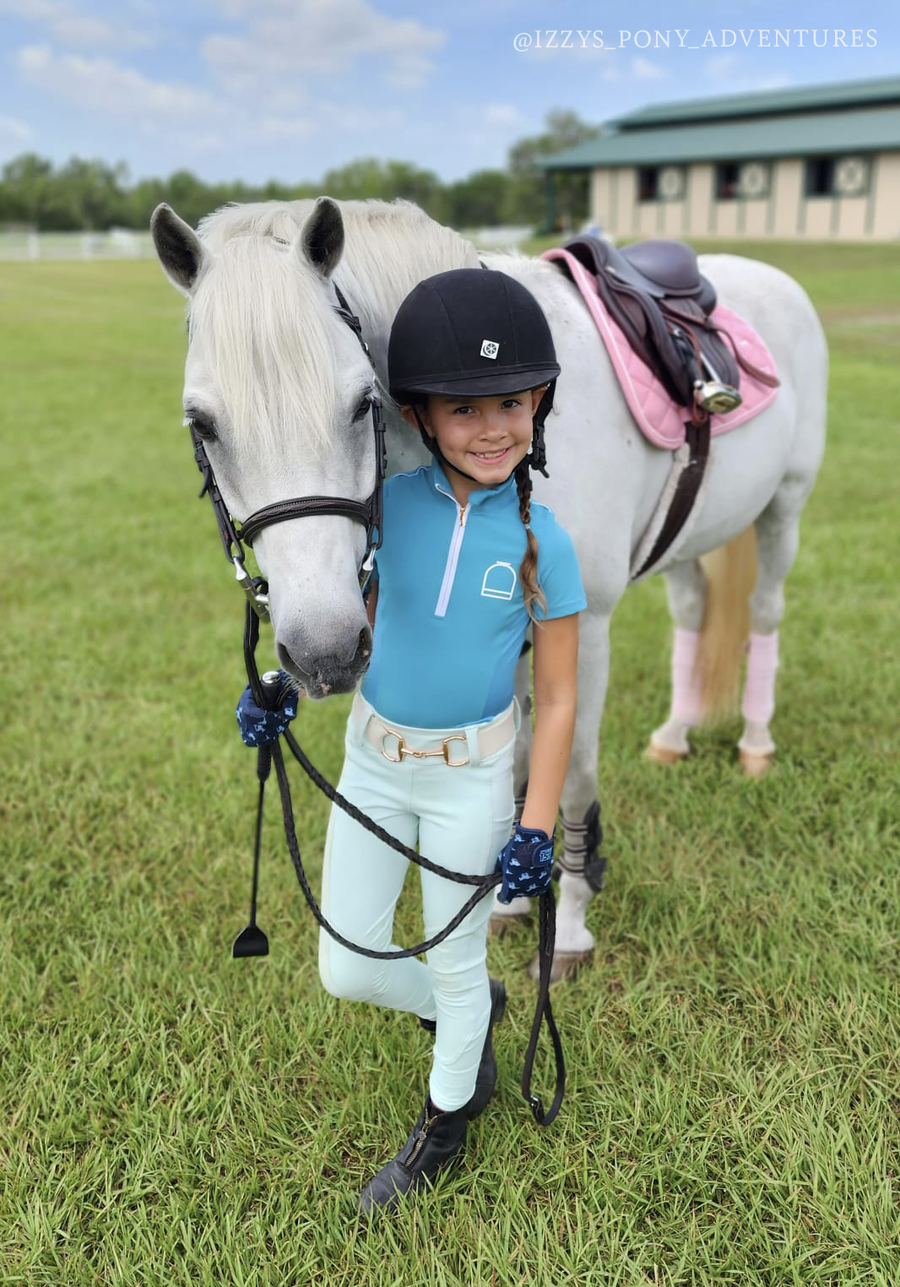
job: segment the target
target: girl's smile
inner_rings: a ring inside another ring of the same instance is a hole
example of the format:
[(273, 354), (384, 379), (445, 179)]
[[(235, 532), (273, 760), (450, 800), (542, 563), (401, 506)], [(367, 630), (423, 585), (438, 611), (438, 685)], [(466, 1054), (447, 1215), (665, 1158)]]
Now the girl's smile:
[(545, 389), (541, 388), (499, 396), (457, 398), (432, 394), (423, 408), (404, 407), (403, 414), (410, 424), (415, 424), (417, 409), (426, 432), (436, 441), (443, 459), (451, 468), (450, 482), (458, 503), (464, 507), (472, 490), (496, 486), (507, 480), (528, 453), (532, 442), (533, 418)]

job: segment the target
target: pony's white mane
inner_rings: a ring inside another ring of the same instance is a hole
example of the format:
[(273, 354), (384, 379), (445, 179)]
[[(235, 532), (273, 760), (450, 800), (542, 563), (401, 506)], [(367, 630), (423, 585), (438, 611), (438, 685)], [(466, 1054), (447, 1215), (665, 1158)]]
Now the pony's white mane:
[[(303, 256), (296, 243), (314, 201), (240, 204), (224, 207), (203, 219), (197, 230), (212, 258), (191, 299), (191, 326), (208, 346), (219, 391), (234, 420), (235, 446), (241, 455), (265, 445), (278, 446), (279, 427), (295, 425), (298, 413), (303, 415), (304, 443), (316, 450), (329, 446), (334, 430), (338, 396), (333, 287)], [(353, 201), (339, 203), (345, 227), (345, 250), (335, 275), (359, 314), (367, 337), (382, 332), (404, 297), (421, 278), (448, 268), (477, 264), (477, 256), (470, 244), (408, 202)]]
[(346, 234), (346, 249), (335, 276), (358, 308), (364, 325), (373, 334), (388, 321), (389, 325), (403, 299), (420, 280), (435, 273), (461, 267), (478, 267), (478, 256), (473, 246), (457, 233), (435, 222), (416, 205), (400, 200), (390, 203), (379, 201), (353, 201), (340, 203)]

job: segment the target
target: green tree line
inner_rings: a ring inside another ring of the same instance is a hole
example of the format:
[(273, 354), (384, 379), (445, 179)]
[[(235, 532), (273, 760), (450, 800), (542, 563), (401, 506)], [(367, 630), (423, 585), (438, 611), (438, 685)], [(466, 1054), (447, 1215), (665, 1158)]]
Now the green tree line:
[[(598, 128), (585, 123), (574, 112), (558, 111), (549, 113), (543, 134), (519, 141), (510, 150), (506, 170), (481, 170), (455, 182), (444, 183), (433, 172), (402, 161), (362, 158), (325, 173), (320, 183), (287, 184), (273, 180), (259, 187), (240, 182), (208, 184), (182, 169), (165, 178), (149, 178), (130, 183), (127, 164), (72, 158), (61, 166), (31, 152), (9, 160), (0, 173), (0, 226), (22, 225), (42, 231), (103, 230), (113, 227), (145, 229), (155, 206), (165, 200), (193, 225), (208, 212), (227, 202), (300, 199), (325, 193), (337, 199), (402, 198), (416, 202), (436, 219), (460, 228), (508, 224), (542, 226), (546, 217), (544, 174), (534, 164), (540, 158), (575, 145), (596, 134)], [(568, 224), (585, 217), (587, 205), (587, 175), (557, 176), (556, 208)]]

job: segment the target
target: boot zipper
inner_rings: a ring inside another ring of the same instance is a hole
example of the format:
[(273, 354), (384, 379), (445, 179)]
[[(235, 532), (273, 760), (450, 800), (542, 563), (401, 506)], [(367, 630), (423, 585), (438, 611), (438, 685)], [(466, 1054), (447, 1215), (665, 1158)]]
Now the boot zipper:
[(428, 1117), (426, 1109), (426, 1116), (423, 1125), (418, 1134), (412, 1150), (405, 1164), (408, 1168), (412, 1165), (427, 1140), (430, 1127), (431, 1127), (436, 1119), (436, 1117)]

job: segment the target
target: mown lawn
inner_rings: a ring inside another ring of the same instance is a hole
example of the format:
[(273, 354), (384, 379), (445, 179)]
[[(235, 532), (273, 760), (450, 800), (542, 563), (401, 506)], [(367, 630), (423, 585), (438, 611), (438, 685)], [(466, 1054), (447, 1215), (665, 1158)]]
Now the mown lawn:
[[(702, 734), (692, 759), (669, 773), (641, 759), (645, 738), (666, 712), (668, 625), (660, 582), (630, 591), (614, 619), (614, 662), (599, 775), (610, 862), (608, 889), (589, 911), (598, 946), (593, 963), (554, 996), (569, 1059), (569, 1094), (559, 1121), (545, 1133), (535, 1128), (517, 1091), (534, 993), (523, 969), (535, 945), (527, 929), (491, 946), (491, 970), (506, 977), (512, 1003), (497, 1040), (502, 1082), (461, 1166), (435, 1193), (367, 1230), (354, 1221), (353, 1198), (374, 1168), (397, 1149), (421, 1104), (429, 1042), (410, 1018), (334, 1002), (317, 985), (315, 924), (304, 909), (271, 809), (259, 915), (273, 946), (267, 960), (232, 961), (229, 943), (247, 919), (255, 783), (252, 758), (236, 735), (232, 705), (241, 688), (241, 601), (220, 551), (180, 420), (181, 306), (154, 263), (0, 264), (3, 576), (0, 927), (0, 1284), (243, 1287), (291, 1284), (539, 1284), (894, 1287), (900, 1270), (900, 1025), (898, 1021), (900, 842), (896, 732), (900, 693), (897, 551), (900, 252), (894, 247), (763, 245), (750, 250), (795, 273), (811, 293), (828, 328), (832, 357), (830, 441), (820, 481), (807, 511), (782, 634), (776, 770), (761, 784), (741, 779), (733, 755), (736, 726)], [(303, 710), (302, 739), (327, 775), (338, 774), (346, 698)], [(326, 823), (325, 803), (297, 781), (301, 841), (316, 872)]]

